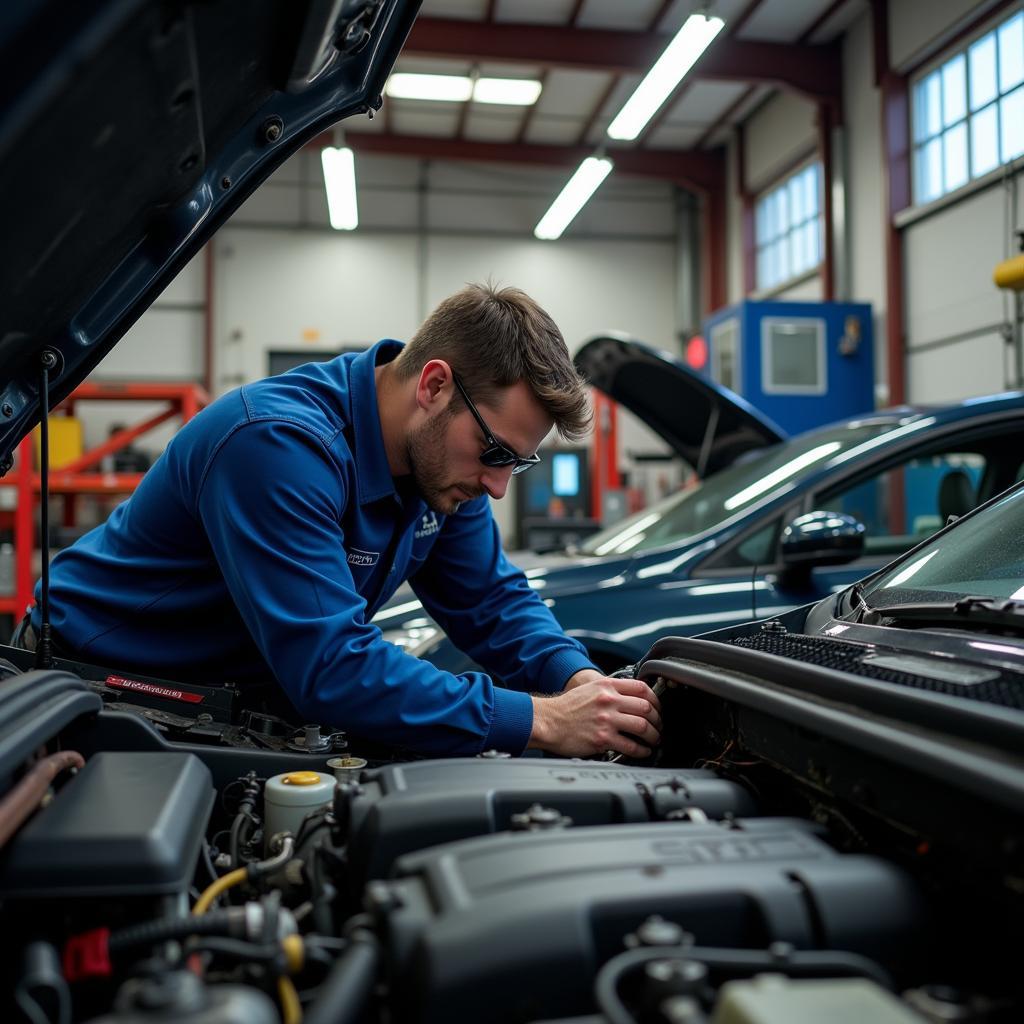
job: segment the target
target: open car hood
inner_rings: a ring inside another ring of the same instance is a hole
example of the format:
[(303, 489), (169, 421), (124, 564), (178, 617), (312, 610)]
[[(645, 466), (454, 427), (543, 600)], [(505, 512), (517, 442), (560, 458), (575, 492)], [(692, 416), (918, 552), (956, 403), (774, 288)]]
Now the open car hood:
[(778, 443), (786, 439), (786, 433), (741, 397), (693, 371), (671, 355), (617, 332), (593, 337), (575, 355), (576, 366), (589, 382), (638, 417), (662, 438), (703, 477), (722, 468), (749, 451)]
[(242, 202), (295, 151), (342, 118), (379, 108), (383, 87), (422, 0), (296, 0), (292, 2), (209, 0), (190, 2), (11, 0), (0, 15), (0, 192), (9, 203), (0, 244), (5, 271), (0, 289), (0, 472), (9, 468), (14, 447), (40, 419), (41, 361), (50, 362), (49, 401), (54, 406), (75, 388)]

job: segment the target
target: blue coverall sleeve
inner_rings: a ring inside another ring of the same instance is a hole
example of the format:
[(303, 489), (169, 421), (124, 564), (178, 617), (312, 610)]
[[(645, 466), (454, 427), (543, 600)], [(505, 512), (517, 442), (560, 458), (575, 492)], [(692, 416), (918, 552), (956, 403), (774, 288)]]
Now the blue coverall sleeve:
[(422, 568), (409, 580), (415, 593), (457, 646), (513, 689), (547, 693), (559, 692), (573, 673), (593, 666), (583, 645), (565, 634), (551, 612), (532, 588), (522, 571), (510, 563), (501, 549), (500, 534), (485, 496), (464, 505), (456, 514), (447, 517), (439, 536)]
[(453, 675), (415, 658), (384, 640), (379, 629), (366, 621), (366, 604), (356, 589), (348, 565), (341, 522), (348, 495), (339, 467), (322, 439), (302, 427), (275, 420), (250, 423), (235, 431), (214, 456), (199, 491), (197, 510), (233, 600), (264, 659), (298, 711), (309, 720), (341, 726), (368, 739), (399, 745), (429, 754), (473, 754), (491, 747), (518, 753), (525, 749), (532, 727), (532, 705), (527, 695), (500, 689), (483, 673)]

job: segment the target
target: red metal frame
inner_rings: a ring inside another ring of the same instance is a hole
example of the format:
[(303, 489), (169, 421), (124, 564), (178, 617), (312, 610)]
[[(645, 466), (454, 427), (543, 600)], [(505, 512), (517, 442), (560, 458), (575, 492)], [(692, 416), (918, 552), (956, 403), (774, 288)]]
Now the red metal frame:
[(618, 460), (617, 404), (599, 391), (593, 390), (592, 397), (594, 416), (594, 429), (592, 435), (591, 501), (593, 518), (600, 521), (602, 517), (602, 495), (605, 491), (619, 489), (621, 485)]
[[(647, 72), (664, 50), (667, 37), (656, 32), (629, 31), (515, 23), (492, 23), (425, 17), (418, 18), (412, 29), (402, 53), (487, 62), (509, 62), (525, 65), (611, 71), (626, 74)], [(840, 50), (837, 44), (800, 45), (722, 38), (702, 56), (690, 74), (696, 78), (757, 82), (792, 90), (817, 102), (838, 103), (841, 92)]]
[[(50, 494), (63, 496), (65, 504), (65, 524), (74, 519), (75, 497), (85, 493), (114, 495), (131, 493), (142, 479), (142, 473), (108, 473), (97, 470), (105, 457), (125, 447), (141, 435), (178, 415), (183, 424), (209, 403), (208, 391), (194, 383), (106, 383), (84, 382), (57, 409), (72, 416), (76, 402), (95, 400), (166, 402), (168, 407), (129, 428), (125, 428), (59, 470), (51, 470), (49, 484)], [(35, 467), (35, 440), (30, 434), (19, 443), (14, 477), (0, 482), (0, 487), (14, 488), (17, 498), (13, 518), (15, 558), (15, 590), (12, 596), (0, 596), (0, 614), (11, 614), (17, 620), (32, 601), (33, 578), (32, 561), (35, 547), (37, 497), (40, 490), (40, 477)]]

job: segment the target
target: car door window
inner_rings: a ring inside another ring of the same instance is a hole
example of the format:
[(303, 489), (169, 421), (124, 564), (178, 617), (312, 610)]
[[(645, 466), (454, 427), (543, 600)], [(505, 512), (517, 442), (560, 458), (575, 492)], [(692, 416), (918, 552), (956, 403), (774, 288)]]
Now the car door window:
[(720, 550), (703, 564), (700, 571), (739, 568), (755, 566), (769, 566), (775, 563), (778, 538), (781, 528), (781, 518), (776, 517), (764, 526), (750, 533), (744, 538), (724, 550)]
[(962, 516), (980, 503), (979, 490), (987, 461), (981, 453), (968, 451), (952, 451), (913, 459), (887, 469), (871, 477), (820, 495), (814, 507), (849, 514), (866, 526), (865, 555), (893, 556), (909, 549), (944, 526), (950, 515)]

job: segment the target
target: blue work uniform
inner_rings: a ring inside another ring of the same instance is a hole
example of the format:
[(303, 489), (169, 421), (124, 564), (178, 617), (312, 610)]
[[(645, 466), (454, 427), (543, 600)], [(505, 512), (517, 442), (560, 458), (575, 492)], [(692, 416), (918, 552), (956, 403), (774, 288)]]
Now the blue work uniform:
[[(57, 639), (83, 659), (173, 679), (240, 683), (276, 680), (304, 719), (344, 728), (365, 738), (432, 754), (474, 754), (490, 747), (519, 754), (527, 745), (534, 717), (529, 692), (556, 693), (577, 670), (593, 667), (582, 645), (565, 635), (521, 572), (506, 559), (486, 495), (466, 503), (448, 517), (429, 510), (409, 479), (390, 475), (378, 410), (374, 368), (396, 357), (402, 344), (387, 339), (371, 348), (244, 386), (214, 402), (180, 430), (131, 496), (100, 526), (54, 557), (51, 569), (51, 620)], [(506, 689), (481, 673), (449, 674), (385, 641), (370, 619), (406, 578), (427, 610), (464, 652), (504, 680)], [(39, 628), (38, 606), (31, 621)]]

